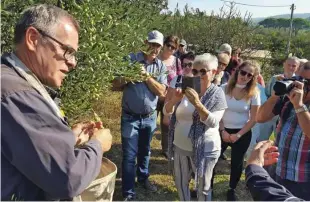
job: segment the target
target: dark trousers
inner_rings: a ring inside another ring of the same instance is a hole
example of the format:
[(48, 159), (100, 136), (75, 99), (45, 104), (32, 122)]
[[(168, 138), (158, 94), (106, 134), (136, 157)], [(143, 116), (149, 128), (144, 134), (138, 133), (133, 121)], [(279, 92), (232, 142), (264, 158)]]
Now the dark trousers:
[[(230, 181), (229, 185), (231, 189), (235, 189), (236, 188), (241, 176), (243, 168), (243, 163), (245, 154), (250, 144), (252, 135), (251, 130), (250, 131), (243, 135), (242, 136), (237, 142), (233, 143), (227, 143), (222, 140), (222, 152), (223, 154), (229, 145), (231, 148), (231, 164), (230, 177)], [(229, 129), (225, 128), (226, 131), (230, 134), (234, 134), (238, 133), (241, 129)], [(214, 170), (213, 169), (213, 174), (211, 182), (211, 187), (213, 187), (214, 175)]]
[(164, 124), (163, 121), (164, 115), (163, 113), (164, 101), (160, 101), (159, 99), (157, 107), (158, 115), (160, 115), (160, 120), (161, 136), (161, 140), (162, 152), (168, 152), (168, 138), (169, 126)]
[(296, 197), (303, 199), (307, 201), (310, 201), (310, 182), (296, 182), (285, 179), (281, 179), (277, 174), (276, 176), (276, 182), (277, 182), (283, 186), (288, 190)]

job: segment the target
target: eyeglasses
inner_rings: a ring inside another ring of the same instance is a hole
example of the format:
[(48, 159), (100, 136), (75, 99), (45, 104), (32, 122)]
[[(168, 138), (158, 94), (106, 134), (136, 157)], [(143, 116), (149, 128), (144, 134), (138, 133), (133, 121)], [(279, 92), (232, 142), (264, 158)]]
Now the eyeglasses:
[(254, 75), (243, 70), (240, 70), (240, 74), (243, 76), (247, 76), (247, 78), (252, 78), (253, 76)]
[(191, 68), (193, 63), (191, 62), (187, 63), (183, 63), (181, 66), (183, 67), (181, 68), (186, 68), (187, 67)]
[(192, 69), (192, 73), (194, 76), (200, 73), (202, 77), (203, 76), (207, 74), (206, 73), (210, 71), (211, 70), (201, 69), (199, 71), (196, 69)]
[(72, 47), (68, 45), (66, 45), (61, 42), (53, 37), (49, 35), (45, 32), (37, 28), (36, 28), (41, 35), (47, 37), (51, 39), (55, 42), (59, 44), (65, 52), (64, 52), (63, 56), (65, 60), (69, 61), (73, 59), (73, 57), (76, 61), (77, 59), (76, 54), (77, 56), (77, 51)]
[(176, 47), (172, 46), (174, 45), (169, 44), (165, 44), (168, 48), (172, 50), (176, 50)]

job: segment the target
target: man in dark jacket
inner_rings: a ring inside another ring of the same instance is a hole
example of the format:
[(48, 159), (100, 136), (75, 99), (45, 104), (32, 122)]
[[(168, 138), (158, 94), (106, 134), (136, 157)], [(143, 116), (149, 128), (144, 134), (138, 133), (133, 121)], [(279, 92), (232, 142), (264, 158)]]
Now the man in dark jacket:
[(247, 165), (245, 172), (246, 176), (246, 183), (254, 200), (257, 201), (303, 201), (303, 200), (294, 196), (283, 186), (275, 182), (269, 175), (263, 167), (264, 166), (272, 165), (277, 162), (279, 155), (278, 148), (274, 146), (272, 141), (262, 141), (257, 144), (253, 150), (248, 160)]
[[(75, 19), (65, 11), (55, 6), (43, 5), (36, 5), (25, 10), (15, 28), (14, 45), (15, 49), (13, 53), (2, 55), (1, 60), (1, 194), (1, 200), (52, 200), (71, 199), (79, 194), (96, 178), (100, 171), (103, 152), (108, 151), (111, 146), (112, 137), (108, 129), (101, 129), (100, 123), (96, 125), (90, 122), (77, 124), (71, 130), (57, 106), (44, 86), (59, 88), (67, 73), (77, 65), (75, 55), (78, 45), (78, 34), (79, 26)], [(78, 142), (85, 142), (83, 146), (75, 147)]]

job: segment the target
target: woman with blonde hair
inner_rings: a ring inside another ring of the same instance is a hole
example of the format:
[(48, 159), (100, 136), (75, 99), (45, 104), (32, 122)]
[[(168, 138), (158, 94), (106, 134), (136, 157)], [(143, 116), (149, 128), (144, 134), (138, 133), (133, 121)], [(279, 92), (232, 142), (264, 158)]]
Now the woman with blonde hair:
[(229, 145), (232, 149), (231, 156), (231, 163), (230, 182), (229, 184), (230, 188), (227, 193), (227, 201), (236, 201), (235, 190), (242, 174), (244, 157), (247, 150), (250, 144), (252, 135), (251, 130), (256, 122), (255, 120), (256, 114), (260, 105), (260, 95), (257, 86), (257, 78), (259, 74), (259, 67), (251, 61), (244, 61), (239, 67), (235, 74), (231, 78), (227, 84), (222, 86), (225, 93), (228, 108), (225, 111), (220, 126), (220, 132), (222, 139), (222, 150), (226, 150)]

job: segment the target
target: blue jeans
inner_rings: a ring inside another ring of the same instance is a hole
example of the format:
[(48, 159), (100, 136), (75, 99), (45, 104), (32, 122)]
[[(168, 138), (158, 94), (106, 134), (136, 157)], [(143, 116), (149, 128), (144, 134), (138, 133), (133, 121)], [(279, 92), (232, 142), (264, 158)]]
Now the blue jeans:
[[(141, 118), (127, 114), (124, 112), (122, 112), (121, 123), (122, 149), (123, 153), (122, 168), (122, 189), (123, 197), (134, 196), (135, 194), (134, 188), (135, 184), (135, 176), (137, 171), (138, 182), (143, 182), (148, 179), (149, 175), (149, 170), (148, 172), (149, 165), (150, 153), (150, 143), (152, 139), (153, 134), (156, 128), (156, 120), (157, 116), (155, 112), (147, 118)], [(137, 168), (136, 165), (136, 157), (137, 159)]]

